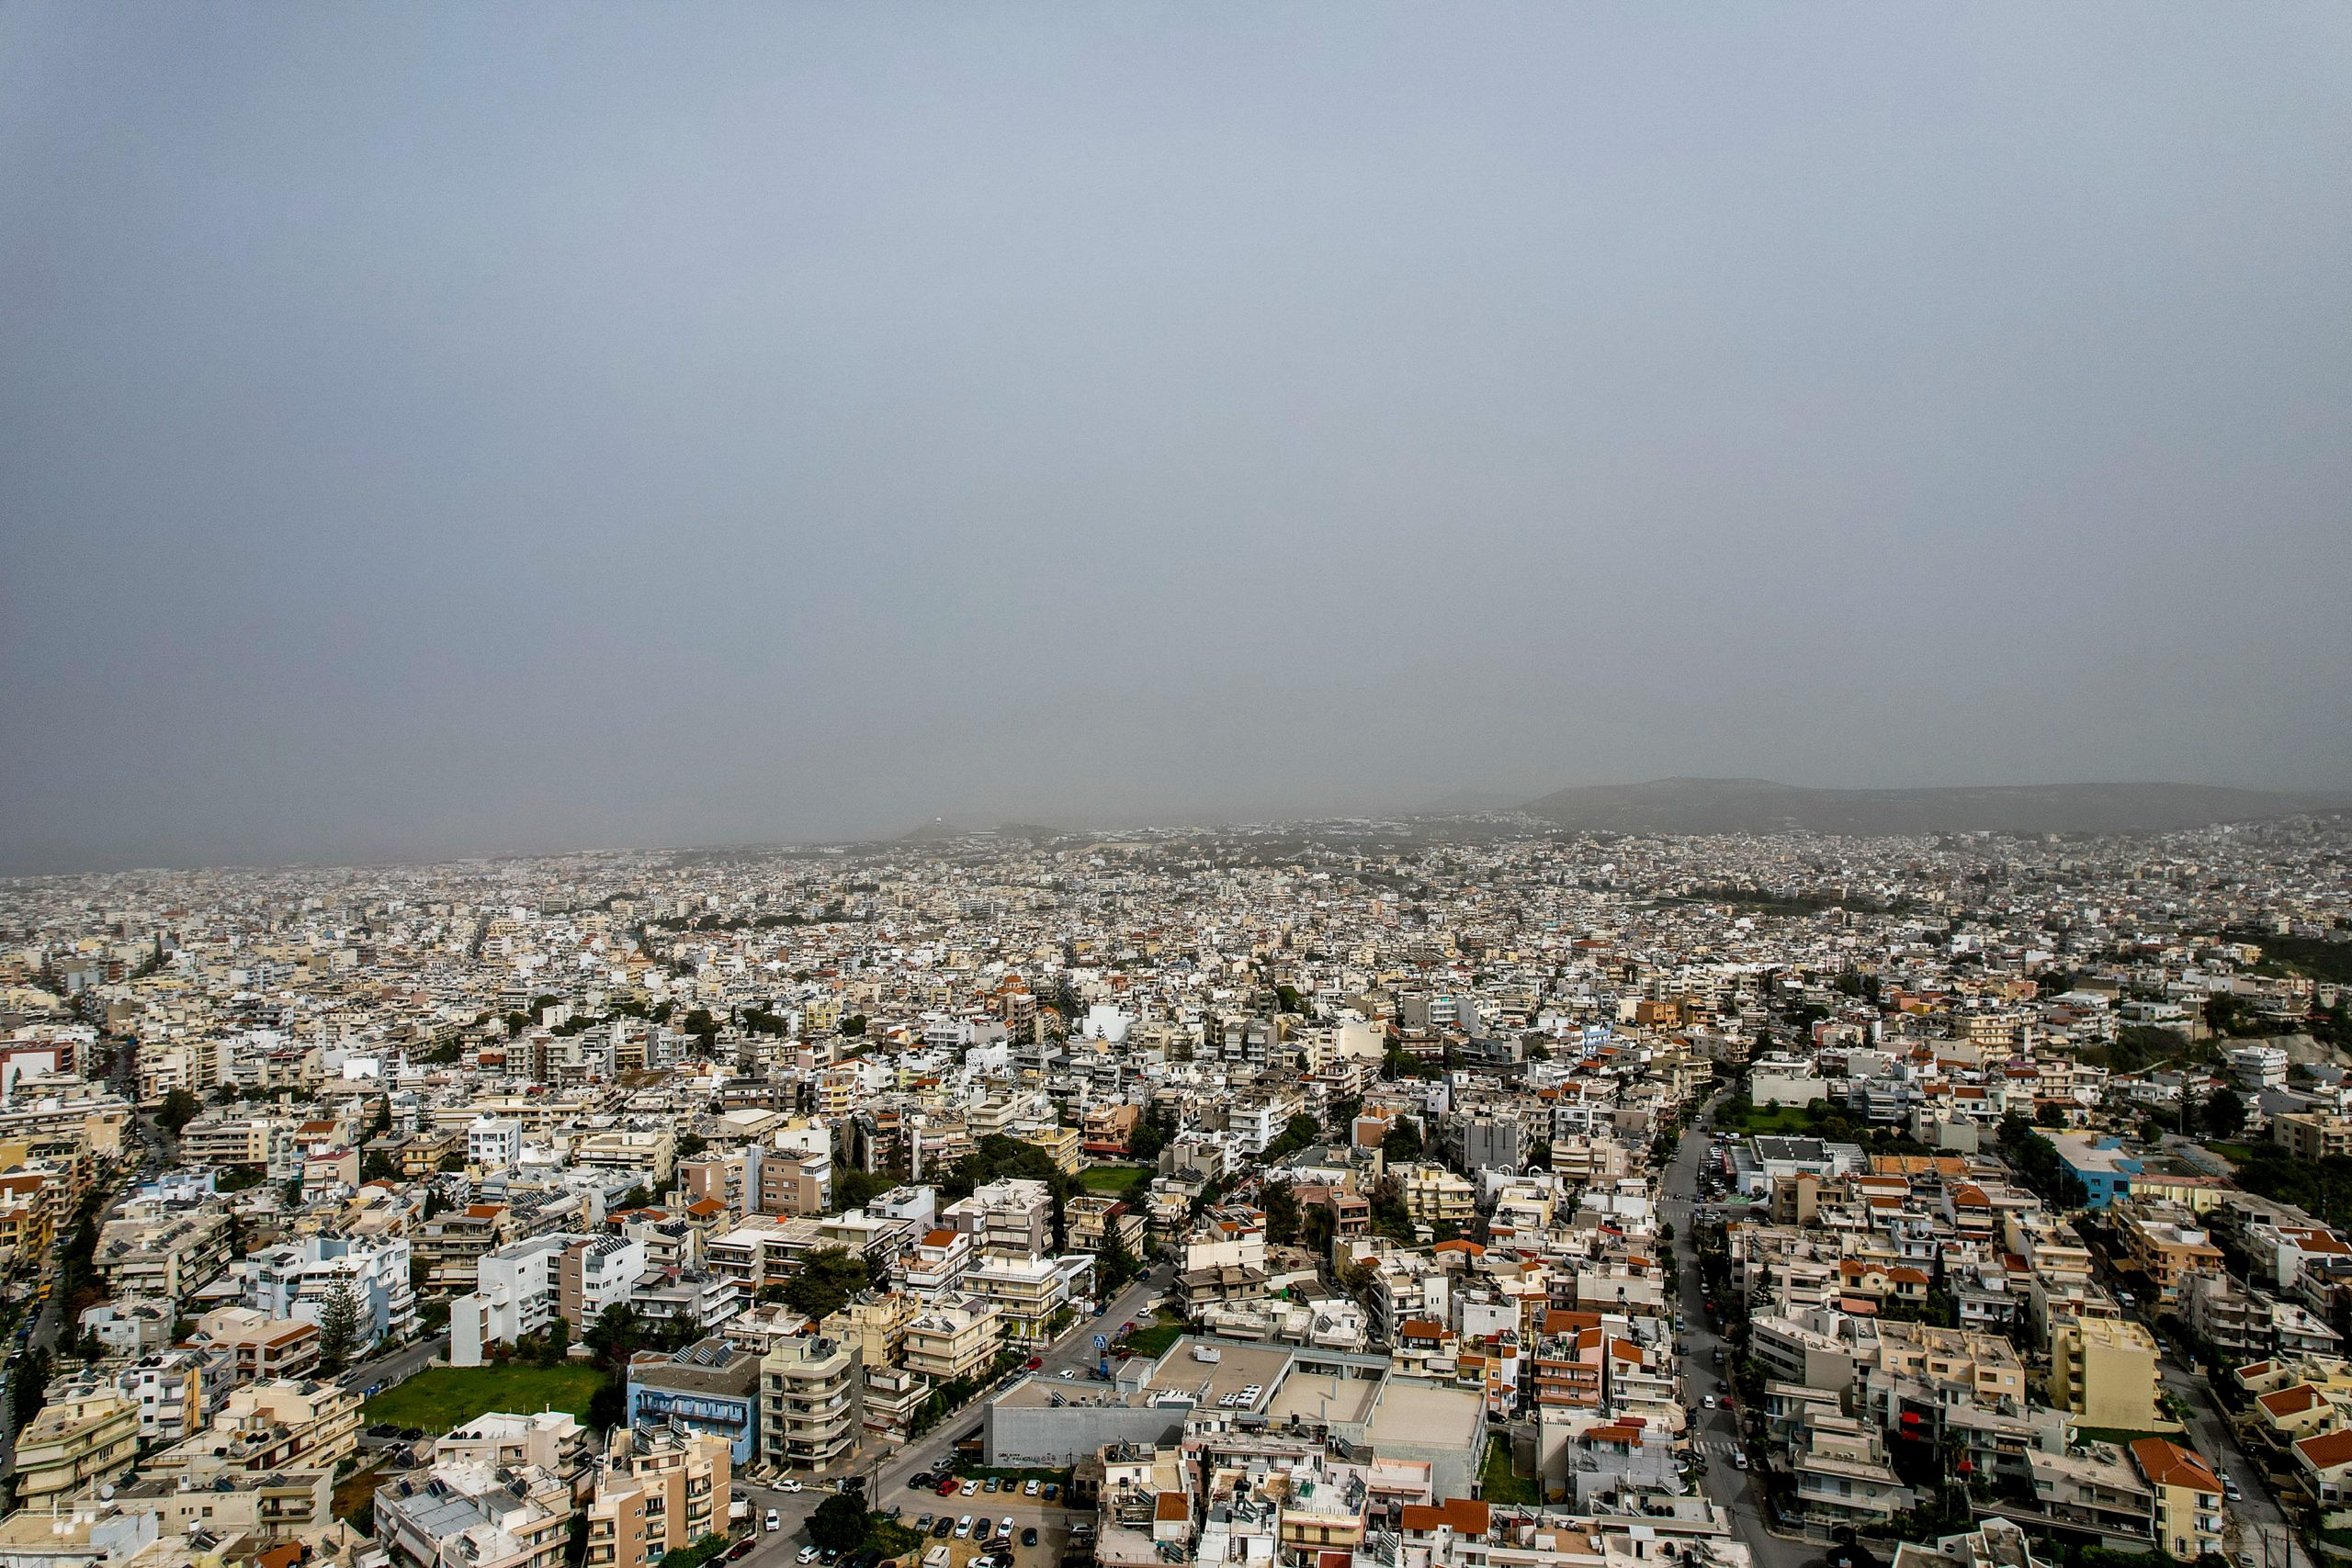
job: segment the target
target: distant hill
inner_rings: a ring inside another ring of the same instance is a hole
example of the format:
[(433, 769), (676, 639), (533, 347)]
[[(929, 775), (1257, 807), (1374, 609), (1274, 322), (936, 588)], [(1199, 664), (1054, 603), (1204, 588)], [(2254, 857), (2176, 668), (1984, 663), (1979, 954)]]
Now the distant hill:
[(923, 824), (899, 835), (898, 840), (903, 842), (934, 842), (949, 840), (966, 836), (971, 829), (946, 823), (942, 819), (935, 819), (933, 823)]
[(1699, 834), (1798, 831), (1859, 836), (1988, 830), (2020, 832), (2105, 833), (2170, 830), (2352, 807), (2352, 797), (2290, 795), (2211, 786), (2162, 784), (2108, 784), (1860, 790), (1804, 788), (1758, 779), (1672, 778), (1632, 784), (1585, 786), (1561, 790), (1527, 805), (1526, 811), (1570, 828), (1596, 831)]

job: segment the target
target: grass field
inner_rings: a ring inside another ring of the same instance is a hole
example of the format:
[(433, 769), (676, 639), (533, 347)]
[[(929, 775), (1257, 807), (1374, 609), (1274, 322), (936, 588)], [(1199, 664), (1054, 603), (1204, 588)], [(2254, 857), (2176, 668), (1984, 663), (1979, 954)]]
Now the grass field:
[(584, 1419), (591, 1398), (605, 1378), (594, 1366), (564, 1366), (547, 1368), (517, 1366), (470, 1369), (430, 1368), (365, 1403), (362, 1413), (367, 1422), (421, 1428), (430, 1435), (438, 1435), (488, 1412), (536, 1413), (543, 1409), (562, 1410)]
[(1080, 1172), (1081, 1183), (1091, 1192), (1125, 1193), (1147, 1179), (1151, 1174), (1146, 1168), (1134, 1166), (1106, 1166), (1088, 1168)]
[(2207, 1142), (2204, 1146), (2233, 1165), (2243, 1165), (2250, 1162), (2253, 1156), (2251, 1146), (2244, 1143), (2212, 1140)]
[(1495, 1504), (1532, 1504), (1541, 1501), (1534, 1482), (1528, 1478), (1518, 1476), (1512, 1469), (1510, 1444), (1506, 1438), (1490, 1438), (1481, 1476), (1481, 1496), (1487, 1502)]

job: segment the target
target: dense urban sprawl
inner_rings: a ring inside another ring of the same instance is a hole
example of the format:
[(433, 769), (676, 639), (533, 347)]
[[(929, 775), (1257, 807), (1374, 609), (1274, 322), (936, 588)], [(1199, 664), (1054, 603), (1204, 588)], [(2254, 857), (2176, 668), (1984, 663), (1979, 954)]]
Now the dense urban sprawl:
[(0, 1201), (8, 1564), (686, 1568), (706, 1561), (1424, 1568), (2097, 1568), (2207, 1558), (2265, 1568), (2352, 1547), (2352, 830), (2313, 818), (2131, 838), (1595, 837), (1508, 815), (1069, 836), (1035, 829), (780, 851), (595, 853), (424, 866), (135, 873), (0, 883)]

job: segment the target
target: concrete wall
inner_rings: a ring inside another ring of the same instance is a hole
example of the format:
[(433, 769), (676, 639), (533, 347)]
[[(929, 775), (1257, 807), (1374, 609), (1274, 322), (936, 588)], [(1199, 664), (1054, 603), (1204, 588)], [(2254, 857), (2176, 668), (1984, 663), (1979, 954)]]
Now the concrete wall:
[(1110, 1443), (1171, 1444), (1179, 1440), (1191, 1405), (1091, 1406), (1072, 1404), (1057, 1408), (999, 1404), (989, 1404), (983, 1420), (984, 1459), (989, 1467), (1055, 1466), (1069, 1465)]

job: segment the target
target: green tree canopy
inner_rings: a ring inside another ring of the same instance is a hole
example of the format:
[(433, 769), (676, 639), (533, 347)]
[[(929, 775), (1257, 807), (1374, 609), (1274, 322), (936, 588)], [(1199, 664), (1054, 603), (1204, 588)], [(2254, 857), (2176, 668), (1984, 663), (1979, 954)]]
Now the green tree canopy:
[(869, 1283), (870, 1272), (866, 1261), (842, 1247), (820, 1247), (803, 1254), (800, 1269), (785, 1286), (784, 1301), (815, 1323), (839, 1310)]

